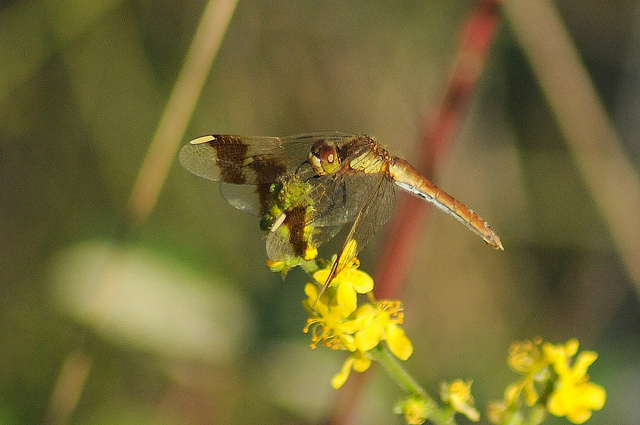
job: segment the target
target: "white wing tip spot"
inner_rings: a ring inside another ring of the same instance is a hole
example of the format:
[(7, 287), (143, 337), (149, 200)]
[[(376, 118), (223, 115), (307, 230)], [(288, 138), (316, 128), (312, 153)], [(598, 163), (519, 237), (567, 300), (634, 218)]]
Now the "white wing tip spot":
[(211, 135), (205, 135), (192, 140), (189, 143), (193, 145), (208, 143), (215, 140), (215, 137)]

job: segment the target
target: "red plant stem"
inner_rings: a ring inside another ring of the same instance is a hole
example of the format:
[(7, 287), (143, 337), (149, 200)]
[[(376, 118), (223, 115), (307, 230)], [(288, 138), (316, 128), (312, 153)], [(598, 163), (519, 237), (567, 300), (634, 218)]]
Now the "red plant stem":
[[(427, 177), (434, 175), (450, 149), (466, 114), (472, 93), (483, 70), (488, 51), (493, 41), (500, 22), (499, 0), (478, 0), (474, 8), (461, 28), (459, 52), (453, 67), (442, 102), (434, 115), (427, 116), (425, 120), (425, 129), (417, 161), (413, 165)], [(424, 205), (424, 201), (415, 197), (406, 196), (402, 198), (388, 227), (392, 230), (375, 273), (375, 293), (378, 298), (399, 298), (421, 235), (418, 229), (422, 229), (432, 210)], [(353, 374), (347, 384), (349, 391), (348, 397), (339, 397), (340, 402), (335, 402), (326, 424), (341, 425), (356, 423), (358, 416), (357, 411), (363, 388), (369, 380), (358, 374)]]
[(366, 388), (372, 376), (371, 373), (377, 369), (370, 369), (365, 373), (352, 373), (349, 379), (346, 383), (335, 395), (330, 415), (324, 423), (324, 425), (345, 425), (358, 423), (359, 415), (357, 410), (358, 402), (363, 396)]
[[(471, 98), (479, 77), (483, 71), (488, 51), (493, 41), (498, 26), (500, 22), (499, 0), (479, 0), (462, 27), (458, 54), (441, 104), (436, 113), (425, 118), (425, 131), (419, 148), (418, 159), (413, 165), (429, 178), (434, 175), (452, 146), (456, 135), (466, 115)], [(432, 210), (426, 207), (423, 200), (408, 196), (402, 198), (388, 228), (393, 229), (386, 243), (375, 274), (375, 293), (378, 298), (399, 298), (421, 236), (421, 231)]]

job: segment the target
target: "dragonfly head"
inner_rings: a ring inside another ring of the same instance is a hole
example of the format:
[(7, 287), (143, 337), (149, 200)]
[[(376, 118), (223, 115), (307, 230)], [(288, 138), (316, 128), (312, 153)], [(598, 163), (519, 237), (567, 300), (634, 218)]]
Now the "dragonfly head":
[(335, 145), (326, 141), (322, 140), (314, 144), (309, 154), (309, 161), (315, 172), (319, 175), (326, 175), (334, 173), (340, 166), (340, 160)]

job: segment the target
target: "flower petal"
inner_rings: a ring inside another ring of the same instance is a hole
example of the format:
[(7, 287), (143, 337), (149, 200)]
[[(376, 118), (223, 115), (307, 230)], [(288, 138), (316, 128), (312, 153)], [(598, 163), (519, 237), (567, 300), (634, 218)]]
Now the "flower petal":
[(381, 326), (372, 325), (362, 330), (357, 332), (355, 336), (355, 343), (357, 348), (362, 351), (367, 351), (372, 349), (378, 345), (383, 335), (384, 328)]
[(371, 366), (372, 362), (370, 358), (364, 352), (360, 351), (356, 351), (352, 356), (354, 358), (353, 369), (358, 372), (363, 372), (367, 370)]
[(402, 360), (406, 360), (413, 354), (413, 347), (411, 341), (407, 338), (403, 329), (395, 324), (389, 324), (386, 328), (386, 342), (391, 352), (398, 358)]
[(344, 281), (338, 286), (337, 291), (336, 300), (338, 305), (342, 307), (348, 312), (345, 317), (354, 312), (357, 308), (357, 294), (353, 287)]
[(337, 374), (333, 376), (331, 380), (331, 384), (334, 389), (338, 389), (342, 387), (347, 380), (350, 374), (352, 366), (354, 362), (354, 359), (351, 355), (344, 363), (341, 369)]
[(350, 284), (357, 293), (364, 294), (372, 291), (374, 287), (374, 282), (372, 277), (368, 274), (360, 270), (354, 269), (350, 269), (348, 272), (348, 279)]

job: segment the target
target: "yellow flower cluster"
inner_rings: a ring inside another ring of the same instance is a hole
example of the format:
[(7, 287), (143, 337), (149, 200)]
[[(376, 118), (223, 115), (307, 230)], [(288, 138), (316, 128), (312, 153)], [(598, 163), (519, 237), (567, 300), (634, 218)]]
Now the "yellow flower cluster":
[(409, 425), (421, 425), (430, 417), (436, 407), (423, 397), (417, 395), (411, 396), (397, 403), (394, 407), (394, 413), (404, 416), (405, 423)]
[(587, 368), (598, 358), (595, 352), (586, 351), (579, 354), (571, 366), (572, 359), (578, 352), (579, 343), (574, 338), (563, 345), (555, 345), (537, 340), (532, 341), (514, 342), (510, 349), (508, 363), (513, 370), (524, 375), (523, 379), (508, 386), (505, 392), (504, 400), (490, 404), (488, 415), (491, 421), (497, 424), (508, 423), (514, 415), (519, 415), (521, 395), (527, 406), (542, 405), (553, 415), (567, 418), (571, 423), (582, 424), (590, 418), (593, 410), (600, 410), (604, 405), (607, 396), (603, 387), (588, 381)]
[[(334, 376), (331, 383), (334, 388), (340, 388), (347, 380), (352, 370), (363, 372), (371, 366), (371, 360), (366, 353), (384, 341), (392, 353), (401, 360), (409, 359), (414, 348), (401, 327), (404, 315), (400, 301), (375, 300), (371, 292), (373, 288), (373, 279), (365, 272), (358, 270), (359, 263), (356, 259), (335, 277), (325, 292), (321, 294), (320, 285), (324, 284), (329, 274), (331, 266), (317, 271), (312, 275), (317, 282), (306, 284), (305, 291), (307, 298), (303, 303), (310, 315), (304, 331), (311, 334), (313, 349), (319, 344), (338, 350), (344, 350), (352, 353), (343, 365), (340, 372)], [(358, 306), (358, 294), (368, 294), (368, 303)]]
[(425, 393), (420, 392), (411, 394), (394, 405), (394, 413), (404, 416), (406, 424), (411, 425), (419, 425), (424, 423), (428, 420), (438, 424), (455, 424), (454, 417), (456, 413), (460, 413), (466, 416), (470, 421), (477, 422), (480, 418), (480, 413), (476, 410), (473, 396), (471, 394), (472, 381), (464, 381), (459, 378), (449, 383), (445, 382), (441, 383), (440, 398), (445, 403), (445, 408), (440, 408), (437, 404), (435, 400), (431, 398)]
[(449, 404), (454, 411), (463, 414), (470, 420), (474, 422), (480, 421), (480, 413), (475, 409), (473, 396), (471, 394), (471, 389), (472, 381), (466, 382), (460, 379), (457, 379), (450, 383), (442, 383), (441, 388), (441, 398), (444, 402)]

